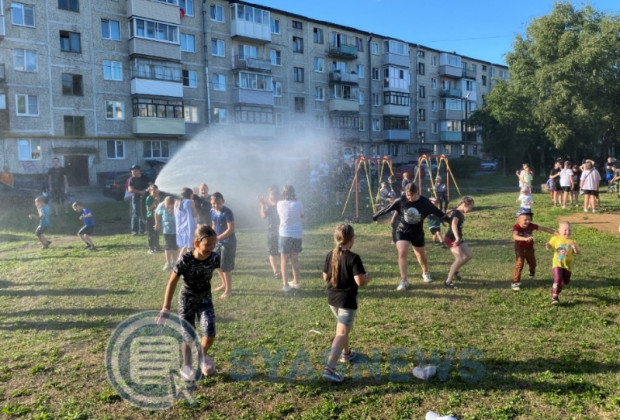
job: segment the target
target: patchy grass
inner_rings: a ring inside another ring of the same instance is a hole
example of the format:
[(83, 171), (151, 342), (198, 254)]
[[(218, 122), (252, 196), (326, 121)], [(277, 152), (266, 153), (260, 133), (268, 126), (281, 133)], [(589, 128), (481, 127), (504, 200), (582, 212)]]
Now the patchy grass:
[[(332, 245), (332, 233), (341, 209), (329, 208), (320, 214), (309, 214), (312, 225), (305, 227), (301, 290), (285, 295), (267, 265), (263, 224), (257, 220), (238, 221), (238, 256), (233, 278), (234, 296), (215, 303), (218, 333), (213, 352), (219, 375), (201, 380), (194, 391), (195, 405), (180, 400), (164, 411), (144, 411), (123, 400), (107, 379), (104, 359), (108, 340), (114, 328), (131, 314), (160, 308), (167, 276), (162, 270), (163, 255), (146, 255), (146, 238), (127, 235), (128, 220), (126, 203), (107, 202), (91, 204), (98, 222), (95, 240), (100, 252), (83, 251), (76, 233), (80, 225), (74, 213), (56, 219), (48, 234), (54, 243), (49, 250), (40, 250), (33, 234), (35, 225), (23, 216), (33, 210), (30, 202), (0, 210), (0, 409), (3, 417), (42, 419), (229, 419), (422, 418), (429, 409), (463, 419), (620, 418), (620, 327), (617, 259), (620, 249), (618, 238), (581, 225), (574, 226), (574, 236), (584, 252), (576, 258), (572, 282), (562, 293), (562, 306), (550, 307), (551, 255), (542, 245), (549, 235), (537, 232), (538, 269), (535, 279), (524, 278), (521, 292), (509, 290), (514, 260), (511, 237), (517, 192), (493, 193), (481, 187), (466, 186), (461, 192), (476, 196), (476, 210), (467, 215), (464, 231), (475, 257), (462, 271), (461, 289), (448, 291), (441, 285), (453, 258), (446, 249), (427, 247), (434, 284), (423, 284), (415, 258), (410, 258), (411, 289), (404, 293), (395, 292), (399, 277), (387, 219), (378, 224), (356, 224), (356, 249), (374, 280), (360, 292), (359, 314), (350, 340), (361, 356), (361, 362), (337, 368), (346, 375), (346, 382), (337, 386), (320, 380), (320, 370), (336, 324), (328, 307), (320, 274), (324, 257)], [(536, 195), (536, 222), (553, 228), (564, 211), (550, 207), (546, 195)], [(428, 359), (439, 367), (438, 375), (427, 383), (410, 375), (413, 366)], [(607, 211), (619, 211), (620, 200), (601, 193)]]

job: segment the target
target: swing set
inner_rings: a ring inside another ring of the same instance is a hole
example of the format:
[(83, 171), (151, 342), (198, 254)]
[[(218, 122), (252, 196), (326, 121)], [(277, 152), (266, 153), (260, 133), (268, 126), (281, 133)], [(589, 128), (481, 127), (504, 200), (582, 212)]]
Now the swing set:
[[(380, 202), (380, 195), (381, 183), (385, 174), (394, 175), (393, 165), (392, 161), (389, 157), (385, 156), (381, 158), (367, 158), (362, 156), (355, 159), (354, 166), (354, 175), (340, 216), (344, 216), (353, 193), (355, 193), (355, 212), (354, 221), (360, 221), (360, 194), (365, 183), (368, 189), (369, 206), (372, 210), (373, 215), (377, 210), (377, 206)], [(446, 182), (448, 202), (450, 198), (450, 181), (451, 179), (460, 197), (462, 195), (450, 167), (448, 158), (444, 155), (429, 155), (423, 154), (419, 156), (417, 165), (413, 180), (417, 185), (420, 192), (422, 191), (423, 181), (425, 174), (429, 174), (430, 186), (429, 190), (435, 198), (437, 194), (434, 181), (436, 176), (440, 176), (443, 171)], [(373, 194), (372, 188), (374, 179), (372, 165), (375, 165), (376, 171), (376, 194)], [(433, 159), (436, 164), (436, 168), (433, 172)]]

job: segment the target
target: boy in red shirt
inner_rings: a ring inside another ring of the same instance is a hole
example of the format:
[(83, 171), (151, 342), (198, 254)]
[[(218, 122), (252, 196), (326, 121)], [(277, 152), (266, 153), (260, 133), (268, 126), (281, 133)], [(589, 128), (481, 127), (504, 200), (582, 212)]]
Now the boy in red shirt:
[(557, 232), (552, 229), (532, 223), (533, 214), (530, 209), (522, 208), (517, 213), (517, 221), (513, 228), (513, 237), (516, 260), (511, 287), (515, 291), (520, 290), (520, 282), (522, 270), (526, 261), (529, 267), (529, 277), (533, 279), (536, 269), (536, 260), (535, 256), (533, 230), (538, 230), (557, 235)]

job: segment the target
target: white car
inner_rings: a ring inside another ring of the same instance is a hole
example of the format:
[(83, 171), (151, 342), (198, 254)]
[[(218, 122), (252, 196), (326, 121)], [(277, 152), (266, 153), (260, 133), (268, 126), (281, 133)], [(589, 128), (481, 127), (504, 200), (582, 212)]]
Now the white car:
[(486, 160), (481, 162), (480, 166), (480, 170), (483, 171), (495, 171), (497, 168), (497, 161), (495, 160)]

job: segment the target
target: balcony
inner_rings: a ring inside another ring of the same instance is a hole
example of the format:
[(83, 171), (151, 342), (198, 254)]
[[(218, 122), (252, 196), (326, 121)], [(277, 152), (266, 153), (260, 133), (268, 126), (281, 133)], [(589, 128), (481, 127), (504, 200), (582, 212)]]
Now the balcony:
[(354, 99), (343, 99), (333, 98), (329, 100), (329, 112), (352, 112), (359, 113), (359, 101)]
[(231, 37), (259, 41), (265, 43), (271, 42), (271, 38), (270, 15), (269, 11), (256, 8), (249, 5), (243, 5), (234, 3), (230, 5), (231, 19), (231, 24), (230, 29), (231, 33)]
[(355, 141), (359, 141), (360, 137), (360, 133), (359, 128), (330, 127), (330, 132), (332, 133), (333, 137), (341, 141), (348, 142)]
[[(139, 38), (134, 37), (128, 41), (129, 45), (129, 55), (137, 55), (149, 57), (157, 57), (181, 62), (181, 51), (178, 44), (174, 44), (156, 41), (155, 40)], [(151, 3), (157, 4), (155, 1)]]
[(410, 55), (405, 55), (393, 53), (387, 52), (389, 53), (384, 53), (382, 57), (383, 65), (394, 65), (409, 68), (410, 66)]
[(276, 129), (275, 124), (261, 124), (257, 123), (237, 122), (234, 126), (234, 134), (245, 137), (264, 137), (271, 138), (275, 137), (276, 133)]
[(383, 139), (387, 141), (406, 141), (410, 139), (410, 131), (402, 129), (387, 129), (383, 131)]
[(463, 68), (462, 76), (465, 77), (472, 78), (476, 78), (477, 74), (477, 70), (475, 69), (471, 69)]
[(273, 92), (271, 91), (251, 89), (235, 88), (233, 91), (233, 103), (238, 104), (249, 104), (267, 106), (274, 106), (274, 99)]
[(459, 131), (440, 131), (440, 139), (441, 141), (450, 142), (461, 142), (463, 137), (461, 132)]
[(127, 0), (127, 17), (138, 17), (168, 23), (179, 25), (180, 23), (180, 17), (179, 6), (162, 2), (146, 0)]
[(389, 104), (391, 105), (384, 105), (383, 108), (383, 115), (409, 116), (412, 109), (408, 106), (404, 106), (398, 105)]
[(255, 58), (239, 56), (235, 56), (234, 61), (234, 70), (252, 70), (264, 72), (271, 72), (271, 64), (269, 60), (264, 60)]
[(178, 82), (152, 79), (134, 78), (131, 81), (131, 95), (152, 95), (172, 97), (179, 98), (183, 98), (183, 85), (180, 81)]
[(358, 75), (354, 73), (343, 73), (337, 70), (329, 73), (329, 79), (330, 83), (336, 83), (353, 84), (358, 85)]
[(352, 59), (356, 59), (358, 56), (358, 49), (356, 45), (344, 44), (338, 45), (331, 45), (328, 50), (328, 56), (337, 58)]
[(464, 68), (455, 66), (447, 65), (440, 65), (439, 68), (439, 75), (442, 76), (446, 76), (456, 78), (461, 78), (463, 75), (463, 69)]
[(462, 98), (462, 91), (459, 89), (442, 89), (440, 92), (440, 96), (443, 97)]
[(172, 135), (185, 135), (185, 123), (184, 119), (178, 118), (165, 118), (143, 117), (133, 117), (132, 122), (133, 134), (149, 134)]
[(439, 112), (439, 119), (442, 120), (459, 120), (463, 119), (463, 110), (462, 110), (441, 109)]

